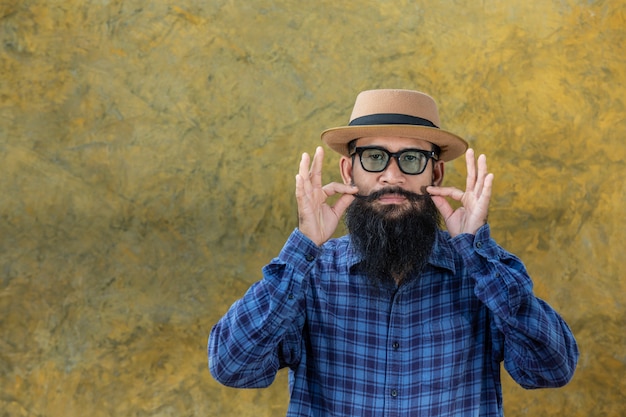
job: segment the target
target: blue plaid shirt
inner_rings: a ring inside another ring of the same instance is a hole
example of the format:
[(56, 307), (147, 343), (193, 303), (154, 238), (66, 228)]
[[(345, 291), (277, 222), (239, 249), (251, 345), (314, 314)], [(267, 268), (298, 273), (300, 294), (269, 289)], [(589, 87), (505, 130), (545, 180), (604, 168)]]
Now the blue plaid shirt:
[(500, 371), (501, 362), (512, 377), (524, 388), (557, 387), (565, 384), (572, 378), (578, 357), (577, 345), (568, 326), (550, 306), (533, 295), (531, 281), (521, 261), (501, 248), (490, 238), (489, 227), (484, 225), (475, 236), (466, 234), (451, 238), (445, 231), (439, 234), (430, 261), (420, 278), (387, 290), (373, 288), (359, 270), (359, 257), (347, 237), (331, 240), (319, 248), (296, 229), (289, 238), (279, 256), (263, 269), (264, 278), (252, 286), (241, 300), (237, 301), (211, 331), (208, 348), (210, 371), (217, 380), (228, 386), (246, 388), (268, 387), (281, 367), (289, 367), (290, 399), (287, 416), (503, 416)]

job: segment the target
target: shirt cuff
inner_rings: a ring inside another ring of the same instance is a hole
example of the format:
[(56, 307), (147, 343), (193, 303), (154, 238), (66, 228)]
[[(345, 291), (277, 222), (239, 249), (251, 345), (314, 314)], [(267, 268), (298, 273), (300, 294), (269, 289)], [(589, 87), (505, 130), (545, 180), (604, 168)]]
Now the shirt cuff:
[(280, 262), (291, 265), (297, 270), (301, 270), (303, 271), (309, 269), (321, 253), (321, 248), (319, 247), (298, 229), (296, 228), (290, 235), (278, 256)]
[(476, 254), (485, 259), (499, 259), (501, 249), (491, 237), (489, 224), (486, 224), (479, 228), (475, 235), (467, 233), (462, 234), (457, 236), (452, 239), (452, 244), (457, 250), (468, 264), (472, 267), (476, 266), (477, 261), (480, 262), (475, 257)]

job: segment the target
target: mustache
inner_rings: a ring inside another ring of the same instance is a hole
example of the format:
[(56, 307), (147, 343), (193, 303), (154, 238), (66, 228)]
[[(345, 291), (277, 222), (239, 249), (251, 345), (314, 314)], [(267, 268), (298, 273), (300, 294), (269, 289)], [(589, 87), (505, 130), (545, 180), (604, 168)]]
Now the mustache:
[(372, 202), (380, 198), (385, 195), (390, 194), (400, 195), (406, 198), (412, 202), (420, 201), (430, 199), (430, 195), (425, 192), (425, 186), (423, 190), (424, 194), (419, 194), (409, 191), (403, 189), (398, 187), (387, 187), (371, 193), (369, 195), (355, 194), (354, 195), (355, 198), (368, 202)]

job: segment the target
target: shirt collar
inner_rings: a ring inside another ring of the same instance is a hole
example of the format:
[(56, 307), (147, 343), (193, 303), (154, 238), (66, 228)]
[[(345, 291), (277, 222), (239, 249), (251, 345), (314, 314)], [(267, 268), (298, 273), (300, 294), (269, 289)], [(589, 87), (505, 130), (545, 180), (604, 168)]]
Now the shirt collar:
[[(433, 248), (433, 250), (429, 258), (429, 263), (435, 267), (447, 269), (453, 272), (455, 271), (454, 252), (449, 242), (450, 237), (448, 233), (440, 230), (437, 234)], [(343, 236), (347, 241), (347, 253), (346, 251), (347, 264), (350, 269), (362, 261), (362, 256), (355, 248), (350, 240), (349, 235)]]

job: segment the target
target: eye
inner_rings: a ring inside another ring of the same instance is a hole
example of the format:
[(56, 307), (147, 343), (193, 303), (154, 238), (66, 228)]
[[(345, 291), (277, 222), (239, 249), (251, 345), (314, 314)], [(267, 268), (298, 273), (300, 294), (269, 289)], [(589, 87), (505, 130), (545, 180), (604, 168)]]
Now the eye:
[(373, 149), (371, 150), (367, 150), (363, 153), (363, 157), (364, 157), (376, 162), (386, 161), (387, 157), (386, 153), (380, 150)]
[(425, 156), (421, 153), (408, 151), (410, 152), (403, 153), (400, 158), (404, 161), (410, 163), (421, 163), (425, 158)]

